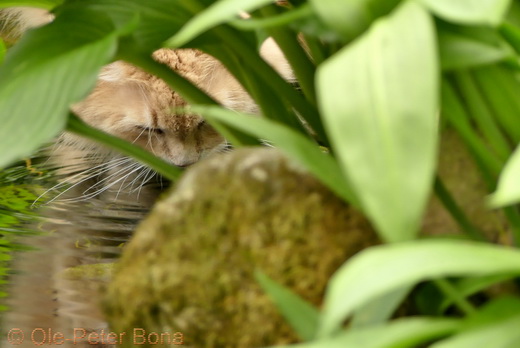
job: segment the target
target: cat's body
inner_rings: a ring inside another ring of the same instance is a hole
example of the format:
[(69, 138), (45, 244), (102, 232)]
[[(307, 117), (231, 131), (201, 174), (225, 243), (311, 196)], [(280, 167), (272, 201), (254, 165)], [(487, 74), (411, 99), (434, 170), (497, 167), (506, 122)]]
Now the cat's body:
[[(26, 334), (37, 328), (50, 328), (55, 331), (66, 331), (70, 336), (77, 327), (98, 332), (106, 326), (97, 308), (96, 290), (82, 285), (82, 281), (65, 280), (59, 274), (81, 265), (107, 261), (104, 257), (106, 250), (111, 250), (122, 242), (109, 234), (123, 226), (130, 234), (133, 224), (143, 216), (158, 194), (161, 184), (153, 180), (155, 174), (143, 166), (97, 144), (69, 133), (64, 133), (57, 139), (50, 156), (62, 179), (58, 186), (73, 186), (45, 212), (49, 221), (43, 228), (54, 233), (29, 239), (29, 245), (42, 249), (37, 252), (22, 253), (14, 262), (14, 268), (21, 270), (21, 274), (12, 276), (9, 302), (11, 309), (4, 319), (3, 332), (15, 327), (24, 328)], [(103, 68), (95, 88), (87, 98), (70, 107), (87, 124), (134, 143), (144, 148), (174, 165), (184, 167), (226, 147), (226, 140), (198, 115), (176, 112), (176, 108), (187, 105), (182, 97), (159, 79), (125, 62), (116, 61)], [(258, 109), (252, 99), (219, 61), (200, 51), (189, 49), (176, 50), (160, 49), (152, 56), (192, 82), (221, 104), (231, 109), (255, 113)], [(3, 17), (16, 20), (20, 23), (10, 34), (17, 35), (27, 28), (49, 22), (53, 17), (44, 11), (24, 8), (15, 8), (3, 13)], [(292, 73), (282, 54), (271, 39), (263, 44), (261, 54), (285, 79), (292, 79)], [(81, 247), (85, 237), (91, 245), (97, 234), (102, 244), (99, 249)], [(120, 211), (116, 208), (119, 203), (132, 205)], [(25, 346), (34, 346), (30, 339), (26, 337)], [(71, 205), (62, 204), (68, 200)]]

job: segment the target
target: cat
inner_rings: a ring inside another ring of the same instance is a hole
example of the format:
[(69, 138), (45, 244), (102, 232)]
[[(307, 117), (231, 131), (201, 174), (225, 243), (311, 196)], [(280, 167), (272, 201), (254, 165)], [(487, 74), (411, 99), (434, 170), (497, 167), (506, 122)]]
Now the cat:
[[(59, 174), (60, 181), (53, 189), (69, 186), (45, 212), (47, 222), (40, 226), (42, 230), (55, 233), (29, 238), (28, 245), (38, 247), (37, 251), (22, 253), (16, 257), (13, 267), (23, 273), (11, 276), (9, 304), (12, 308), (4, 317), (4, 331), (20, 327), (26, 334), (34, 332), (41, 340), (43, 333), (34, 329), (46, 328), (72, 335), (71, 328), (82, 328), (97, 332), (107, 327), (97, 306), (97, 287), (82, 279), (68, 279), (59, 275), (83, 265), (115, 261), (108, 256), (128, 238), (136, 224), (146, 213), (162, 190), (152, 179), (157, 177), (154, 172), (133, 160), (86, 139), (64, 131), (50, 148), (50, 161)], [(226, 150), (228, 145), (225, 139), (199, 115), (187, 113), (177, 113), (173, 110), (188, 103), (161, 80), (126, 62), (115, 61), (102, 68), (96, 86), (87, 98), (71, 106), (71, 110), (89, 125), (138, 145), (175, 166), (186, 167), (212, 154)], [(206, 53), (193, 49), (159, 49), (153, 53), (153, 57), (192, 82), (225, 107), (250, 113), (258, 113), (258, 107), (244, 89), (219, 61)], [(16, 26), (10, 26), (8, 39), (13, 41), (28, 28), (43, 25), (53, 20), (52, 15), (42, 10), (27, 8), (12, 8), (0, 12), (3, 22), (16, 21)], [(292, 72), (281, 51), (272, 39), (267, 39), (260, 48), (260, 55), (287, 80), (295, 80)], [(27, 336), (25, 346), (35, 346)], [(119, 236), (121, 229), (128, 232), (124, 237)], [(103, 244), (98, 248), (89, 247), (98, 243)]]
[[(226, 140), (199, 115), (187, 113), (175, 113), (175, 108), (187, 105), (182, 97), (160, 79), (122, 61), (116, 61), (102, 68), (96, 86), (87, 98), (71, 107), (72, 111), (89, 125), (138, 145), (175, 166), (186, 167), (211, 154), (223, 151), (229, 147)], [(146, 168), (132, 161), (125, 161), (116, 153), (81, 137), (65, 132), (57, 140), (50, 156), (55, 166), (62, 169), (73, 166), (74, 171), (61, 170), (66, 178), (63, 185), (90, 182), (96, 177), (110, 177), (91, 191), (84, 198), (92, 197), (113, 185), (131, 182), (137, 179), (140, 185), (154, 177)], [(167, 66), (189, 80), (226, 108), (251, 113), (258, 113), (258, 107), (244, 89), (219, 61), (206, 53), (195, 49), (159, 49), (153, 53), (153, 59)], [(18, 22), (9, 37), (13, 39), (28, 28), (42, 25), (52, 21), (52, 15), (46, 11), (32, 8), (17, 7), (4, 10), (2, 17)], [(292, 70), (274, 40), (268, 38), (260, 47), (260, 54), (285, 80), (295, 81)]]

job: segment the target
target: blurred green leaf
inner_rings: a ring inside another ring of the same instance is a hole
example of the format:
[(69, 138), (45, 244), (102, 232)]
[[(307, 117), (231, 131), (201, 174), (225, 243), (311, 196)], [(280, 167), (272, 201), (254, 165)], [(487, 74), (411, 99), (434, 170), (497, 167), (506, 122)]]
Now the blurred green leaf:
[(507, 11), (512, 0), (425, 0), (419, 0), (424, 4), (434, 13), (445, 20), (463, 24), (484, 24), (497, 25), (501, 22)]
[(408, 318), (395, 320), (386, 324), (368, 328), (356, 329), (350, 329), (339, 334), (334, 337), (318, 340), (314, 342), (294, 345), (289, 347), (300, 348), (406, 348), (414, 348), (419, 346), (423, 343), (428, 342), (434, 339), (448, 335), (456, 331), (460, 326), (460, 321), (452, 319), (444, 319), (424, 318), (418, 317), (416, 318)]
[(430, 346), (432, 348), (467, 348), (482, 347), (505, 348), (516, 348), (520, 346), (520, 332), (518, 329), (520, 326), (520, 316), (516, 316), (505, 320), (498, 316), (493, 316), (493, 323), (487, 326), (475, 328), (474, 330), (464, 331), (457, 335), (448, 339), (439, 342)]
[(473, 75), (477, 84), (477, 88), (481, 90), (482, 94), (493, 113), (496, 120), (500, 125), (502, 130), (506, 133), (513, 144), (520, 142), (520, 127), (518, 127), (518, 115), (520, 115), (520, 100), (517, 95), (520, 95), (520, 82), (513, 69), (509, 69), (502, 65), (495, 64), (479, 68), (473, 70)]
[(481, 41), (476, 38), (460, 33), (456, 33), (440, 29), (438, 32), (440, 57), (441, 57), (441, 65), (443, 69), (448, 70), (468, 68), (504, 60), (504, 59), (514, 57), (513, 53), (510, 48), (503, 45), (499, 46), (493, 45), (487, 42)]
[(369, 33), (341, 51), (320, 67), (317, 78), (319, 103), (330, 138), (343, 170), (352, 183), (366, 213), (374, 223), (383, 238), (388, 241), (398, 241), (410, 239), (415, 236), (430, 191), (435, 164), (438, 126), (438, 71), (433, 24), (428, 14), (418, 5), (412, 2), (406, 2), (387, 19), (379, 21)]
[(189, 2), (182, 1), (160, 0), (147, 1), (137, 0), (68, 0), (63, 8), (94, 10), (107, 15), (113, 20), (117, 28), (126, 27), (129, 22), (133, 21), (137, 15), (139, 19), (139, 26), (131, 33), (129, 33), (130, 40), (119, 43), (123, 46), (128, 42), (133, 50), (143, 50), (148, 52), (160, 48), (164, 41), (177, 31), (187, 22), (193, 17), (193, 13), (184, 6)]
[(180, 47), (201, 34), (215, 26), (236, 18), (241, 11), (246, 12), (254, 10), (258, 8), (272, 3), (272, 0), (221, 0), (216, 2), (205, 10), (194, 17), (173, 36), (164, 43), (164, 47), (171, 47), (173, 48)]
[(3, 41), (0, 38), (0, 64), (2, 63), (6, 53), (6, 49), (7, 50), (5, 45)]
[(323, 337), (331, 335), (339, 329), (344, 321), (357, 309), (367, 304), (373, 299), (400, 288), (413, 285), (422, 281), (445, 277), (460, 276), (481, 276), (499, 274), (520, 274), (520, 251), (483, 243), (447, 239), (443, 240), (432, 239), (390, 244), (369, 248), (356, 255), (344, 264), (335, 274), (330, 281), (326, 294), (319, 336)]
[(99, 68), (108, 62), (115, 52), (117, 40), (117, 35), (109, 19), (98, 13), (84, 12), (71, 12), (58, 18), (51, 24), (27, 33), (16, 46), (9, 51), (0, 70), (0, 118), (2, 125), (0, 129), (0, 168), (19, 158), (30, 155), (34, 150), (53, 137), (64, 128), (70, 104), (79, 100), (94, 86)]
[(378, 18), (391, 12), (402, 0), (353, 0), (347, 1), (325, 0), (310, 0), (310, 3), (323, 22), (342, 36), (344, 40), (349, 41), (355, 38), (369, 28), (372, 23)]
[(515, 151), (506, 164), (500, 176), (497, 189), (490, 197), (490, 205), (496, 208), (505, 206), (520, 202), (520, 146), (517, 146)]
[(301, 164), (340, 197), (357, 207), (358, 203), (342, 175), (338, 164), (333, 157), (322, 152), (317, 145), (303, 135), (288, 127), (270, 120), (225, 109), (220, 107), (210, 106), (194, 106), (189, 110), (200, 114), (211, 123), (217, 123), (221, 122), (240, 131), (250, 134), (273, 143), (274, 145)]
[(65, 1), (63, 0), (0, 0), (0, 8), (24, 6), (31, 7), (36, 7), (48, 9), (51, 9), (61, 4)]
[(356, 310), (350, 324), (352, 328), (380, 325), (389, 320), (399, 306), (404, 300), (411, 290), (411, 286), (406, 286), (387, 293), (374, 299), (365, 305)]
[[(498, 275), (493, 275), (484, 277), (468, 278), (461, 279), (452, 283), (458, 292), (464, 296), (470, 296), (495, 284), (511, 279), (514, 275), (509, 274), (505, 275), (500, 274)], [(449, 298), (445, 298), (440, 304), (439, 309), (439, 314), (445, 311), (452, 303)]]
[(256, 278), (265, 292), (269, 295), (276, 305), (278, 309), (284, 316), (302, 340), (308, 341), (314, 338), (318, 326), (319, 314), (318, 310), (290, 290), (279, 284), (274, 281), (265, 274), (259, 271), (256, 274)]

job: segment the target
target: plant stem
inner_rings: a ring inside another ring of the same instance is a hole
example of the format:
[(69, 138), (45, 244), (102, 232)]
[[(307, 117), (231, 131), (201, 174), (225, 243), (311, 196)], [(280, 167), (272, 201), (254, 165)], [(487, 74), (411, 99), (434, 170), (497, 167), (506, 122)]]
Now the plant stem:
[(463, 296), (460, 293), (448, 280), (444, 279), (439, 279), (432, 281), (446, 296), (450, 298), (453, 303), (464, 313), (467, 315), (471, 315), (477, 312), (476, 308)]
[(172, 165), (153, 155), (149, 152), (139, 147), (124, 140), (103, 132), (88, 125), (81, 120), (75, 115), (71, 113), (69, 116), (66, 129), (71, 132), (81, 136), (83, 136), (118, 151), (139, 161), (148, 166), (164, 177), (172, 181), (176, 181), (182, 173), (181, 169)]

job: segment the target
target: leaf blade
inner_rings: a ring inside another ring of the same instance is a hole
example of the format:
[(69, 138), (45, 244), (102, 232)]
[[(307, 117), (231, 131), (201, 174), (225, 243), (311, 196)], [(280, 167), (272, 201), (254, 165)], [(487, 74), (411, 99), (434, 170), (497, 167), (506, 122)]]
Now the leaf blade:
[(445, 20), (463, 24), (487, 24), (496, 25), (500, 23), (506, 12), (511, 2), (510, 0), (459, 0), (455, 1), (451, 0), (419, 0), (425, 5), (434, 13)]
[(319, 103), (332, 144), (345, 174), (352, 183), (366, 213), (374, 223), (385, 240), (398, 241), (413, 238), (418, 229), (419, 223), (432, 183), (438, 137), (437, 132), (438, 73), (433, 26), (430, 16), (418, 5), (408, 1), (387, 20), (381, 21), (365, 36), (322, 65), (318, 72)]
[(325, 337), (338, 330), (344, 320), (348, 317), (358, 308), (367, 303), (372, 299), (405, 286), (413, 285), (421, 281), (454, 276), (480, 276), (498, 274), (520, 274), (520, 251), (482, 243), (457, 240), (443, 240), (431, 239), (391, 244), (373, 247), (358, 254), (345, 263), (333, 276), (327, 289), (325, 299), (319, 337)]
[(216, 2), (200, 13), (187, 23), (173, 36), (164, 43), (164, 47), (176, 48), (185, 44), (206, 31), (217, 25), (236, 18), (236, 17), (241, 11), (246, 12), (251, 11), (268, 4), (272, 3), (272, 0), (222, 0)]

